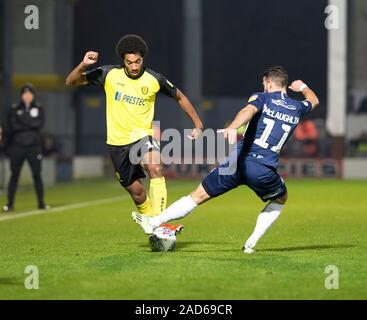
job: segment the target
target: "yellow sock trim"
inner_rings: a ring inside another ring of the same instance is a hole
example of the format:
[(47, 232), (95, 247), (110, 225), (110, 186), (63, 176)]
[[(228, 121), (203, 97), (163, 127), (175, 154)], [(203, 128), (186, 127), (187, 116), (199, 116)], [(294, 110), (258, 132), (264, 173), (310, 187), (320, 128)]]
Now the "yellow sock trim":
[(139, 205), (136, 205), (138, 209), (141, 214), (148, 214), (148, 215), (152, 214), (152, 211), (151, 202), (149, 198), (150, 197), (147, 197), (145, 202)]
[(159, 178), (155, 178), (150, 180), (150, 187), (149, 194), (151, 201), (152, 213), (153, 215), (157, 215), (159, 214), (166, 209), (167, 201), (167, 191), (166, 186), (165, 179), (166, 178), (163, 177)]

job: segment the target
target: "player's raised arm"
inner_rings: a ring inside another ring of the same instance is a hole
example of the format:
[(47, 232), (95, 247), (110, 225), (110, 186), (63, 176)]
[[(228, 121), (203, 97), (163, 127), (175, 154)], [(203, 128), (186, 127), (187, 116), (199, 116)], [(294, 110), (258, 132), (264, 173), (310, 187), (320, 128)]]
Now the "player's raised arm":
[(292, 90), (296, 92), (301, 92), (304, 96), (306, 101), (309, 101), (312, 105), (312, 109), (319, 105), (319, 100), (315, 93), (301, 80), (295, 80), (297, 81), (293, 81), (291, 85), (288, 87)]
[(87, 68), (91, 65), (95, 64), (98, 60), (98, 53), (93, 51), (88, 51), (85, 55), (82, 62), (75, 68), (73, 69), (66, 79), (66, 85), (73, 87), (78, 86), (85, 85), (88, 83), (86, 74), (85, 72)]
[(230, 125), (226, 128), (222, 130), (218, 130), (218, 132), (223, 132), (226, 139), (228, 139), (229, 143), (232, 144), (236, 142), (237, 140), (237, 129), (242, 126), (248, 124), (253, 117), (258, 111), (258, 108), (250, 104), (248, 104), (248, 105), (238, 112), (238, 113), (235, 118)]
[(196, 139), (200, 134), (202, 132), (203, 126), (202, 122), (190, 101), (189, 100), (178, 88), (176, 91), (176, 99), (180, 105), (181, 107), (190, 118), (193, 122), (195, 127), (192, 131), (191, 135), (191, 139)]

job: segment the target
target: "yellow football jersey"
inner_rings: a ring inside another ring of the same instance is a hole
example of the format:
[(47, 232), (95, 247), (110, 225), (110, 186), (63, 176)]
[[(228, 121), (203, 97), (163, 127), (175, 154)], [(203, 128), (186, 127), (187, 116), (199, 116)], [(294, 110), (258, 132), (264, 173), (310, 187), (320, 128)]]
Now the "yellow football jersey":
[(159, 91), (171, 97), (176, 97), (176, 87), (167, 80), (164, 76), (149, 69), (144, 69), (142, 74), (137, 78), (131, 78), (121, 65), (105, 65), (86, 73), (88, 84), (93, 84), (103, 86), (106, 94), (106, 113), (107, 135), (107, 144), (118, 146), (126, 145), (134, 142), (146, 136), (153, 135), (152, 125), (156, 95)]

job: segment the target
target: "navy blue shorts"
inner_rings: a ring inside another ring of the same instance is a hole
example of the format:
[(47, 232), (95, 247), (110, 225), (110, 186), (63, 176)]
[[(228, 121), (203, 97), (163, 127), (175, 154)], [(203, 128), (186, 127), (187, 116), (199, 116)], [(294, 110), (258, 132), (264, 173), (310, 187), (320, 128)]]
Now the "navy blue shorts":
[(274, 200), (284, 195), (287, 191), (284, 181), (273, 167), (262, 164), (248, 157), (238, 157), (238, 161), (234, 161), (237, 157), (234, 152), (226, 162), (213, 170), (206, 176), (202, 182), (202, 185), (210, 197), (215, 197), (225, 193), (241, 185), (245, 185), (252, 189), (264, 202), (271, 200)]

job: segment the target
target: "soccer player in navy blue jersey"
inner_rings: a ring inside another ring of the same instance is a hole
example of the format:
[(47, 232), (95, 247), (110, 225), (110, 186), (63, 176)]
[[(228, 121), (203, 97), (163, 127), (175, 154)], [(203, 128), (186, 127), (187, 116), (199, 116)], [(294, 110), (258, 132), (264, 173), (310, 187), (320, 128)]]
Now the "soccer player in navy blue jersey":
[(305, 99), (301, 101), (293, 99), (287, 95), (288, 77), (287, 71), (282, 67), (276, 66), (266, 70), (263, 75), (264, 92), (258, 92), (251, 95), (246, 106), (237, 115), (231, 124), (222, 131), (231, 144), (235, 143), (237, 138), (236, 129), (244, 125), (248, 125), (245, 135), (226, 161), (209, 173), (195, 191), (177, 201), (159, 215), (151, 218), (142, 216), (137, 213), (133, 213), (133, 219), (142, 226), (145, 232), (149, 234), (162, 223), (182, 218), (191, 212), (194, 208), (208, 200), (225, 193), (241, 185), (246, 185), (254, 191), (267, 204), (258, 217), (255, 229), (244, 245), (244, 253), (253, 253), (255, 245), (258, 241), (279, 216), (287, 200), (287, 191), (285, 183), (277, 172), (277, 167), (281, 149), (288, 140), (299, 122), (314, 108), (319, 104), (319, 100), (313, 91), (301, 80), (294, 81), (289, 87), (293, 91), (302, 93)]

